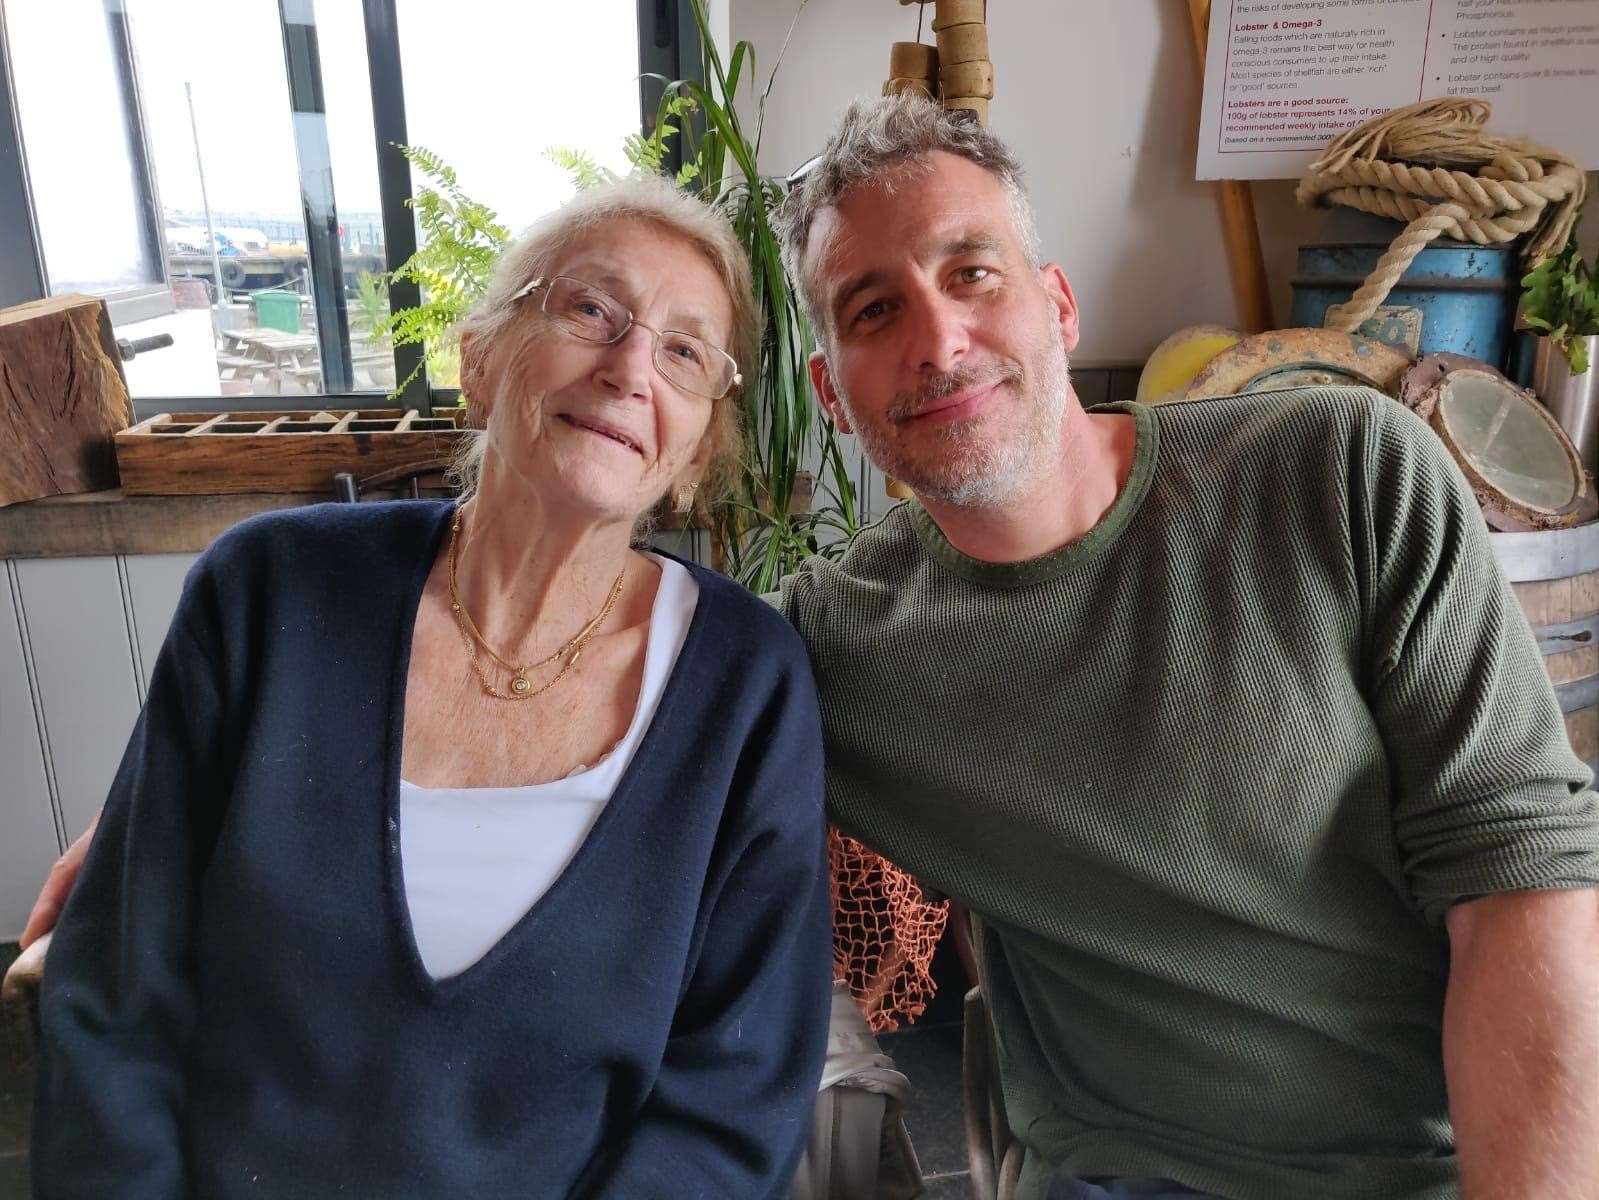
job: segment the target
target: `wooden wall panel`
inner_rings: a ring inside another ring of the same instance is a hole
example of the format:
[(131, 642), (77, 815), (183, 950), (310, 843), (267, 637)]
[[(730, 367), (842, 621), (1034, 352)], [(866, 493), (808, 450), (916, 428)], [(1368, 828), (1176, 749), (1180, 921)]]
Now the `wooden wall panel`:
[(142, 692), (148, 688), (149, 676), (175, 610), (186, 574), (199, 555), (190, 553), (129, 556), (123, 559), (123, 570), (127, 585), (133, 622), (133, 644), (137, 654)]
[(0, 564), (0, 762), (5, 782), (0, 787), (0, 941), (13, 941), (19, 936), (43, 878), (62, 847), (28, 669), (24, 635), (15, 603), (16, 581), (12, 563)]
[(14, 563), (24, 623), (28, 633), (49, 758), (54, 768), (56, 799), (67, 836), (76, 837), (102, 805), (137, 716), (140, 700), (122, 581), (115, 557), (19, 560)]

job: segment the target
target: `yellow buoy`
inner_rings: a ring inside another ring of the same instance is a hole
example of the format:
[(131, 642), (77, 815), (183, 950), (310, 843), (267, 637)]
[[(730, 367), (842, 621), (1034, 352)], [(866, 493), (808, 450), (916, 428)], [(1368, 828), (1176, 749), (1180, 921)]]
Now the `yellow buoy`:
[(1136, 398), (1139, 403), (1156, 404), (1182, 398), (1191, 382), (1217, 355), (1241, 341), (1245, 335), (1239, 330), (1217, 325), (1197, 325), (1178, 330), (1164, 340), (1149, 357), (1140, 377)]

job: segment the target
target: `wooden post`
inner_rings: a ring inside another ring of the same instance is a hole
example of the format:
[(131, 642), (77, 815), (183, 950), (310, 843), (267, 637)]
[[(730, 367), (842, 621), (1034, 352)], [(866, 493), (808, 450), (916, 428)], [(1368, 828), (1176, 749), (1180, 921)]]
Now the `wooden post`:
[[(1257, 333), (1275, 328), (1258, 227), (1250, 186), (1246, 181), (1217, 181), (1229, 263), (1241, 322), (1248, 332)], [(1199, 66), (1202, 94), (1206, 66), (1211, 0), (1189, 0), (1189, 10)]]
[(0, 310), (0, 506), (52, 495), (110, 489), (119, 484), (112, 436), (132, 423), (133, 411), (104, 300), (83, 295), (63, 295)]

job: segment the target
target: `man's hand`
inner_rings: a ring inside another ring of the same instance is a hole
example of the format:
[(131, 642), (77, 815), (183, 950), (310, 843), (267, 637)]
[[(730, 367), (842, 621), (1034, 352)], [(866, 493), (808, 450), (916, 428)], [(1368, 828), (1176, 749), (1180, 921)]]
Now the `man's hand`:
[(1599, 1198), (1599, 998), (1599, 892), (1588, 890), (1500, 893), (1457, 905), (1445, 917), (1451, 944), (1451, 963), (1444, 1021), (1444, 1062), (1465, 1200), (1520, 1196), (1567, 1200)]
[(99, 817), (98, 811), (84, 832), (72, 843), (51, 868), (40, 894), (31, 911), (20, 939), (20, 948), (25, 949), (32, 943), (53, 929), (81, 868), (98, 823)]

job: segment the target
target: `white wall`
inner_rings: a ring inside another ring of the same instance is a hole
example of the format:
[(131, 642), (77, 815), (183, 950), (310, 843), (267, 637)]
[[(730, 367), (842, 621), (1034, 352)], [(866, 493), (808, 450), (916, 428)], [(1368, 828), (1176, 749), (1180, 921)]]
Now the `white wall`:
[[(1084, 310), (1083, 334), (1074, 365), (1139, 362), (1173, 329), (1201, 322), (1234, 323), (1237, 315), (1213, 186), (1193, 181), (1200, 87), (1186, 4), (1169, 0), (992, 0), (988, 18), (997, 89), (990, 124), (1018, 150), (1026, 166), (1047, 254), (1062, 262)], [(794, 32), (769, 103), (762, 167), (783, 174), (817, 151), (849, 97), (876, 94), (886, 74), (890, 42), (916, 37), (918, 7), (882, 0), (809, 0)], [(1297, 245), (1315, 239), (1321, 216), (1296, 207), (1291, 180), (1253, 185), (1277, 323), (1285, 325)], [(773, 65), (799, 0), (731, 0), (731, 37), (753, 41), (763, 71)], [(1599, 240), (1598, 210), (1584, 226), (1588, 246)]]
[(0, 788), (0, 942), (15, 940), (51, 863), (66, 842), (81, 833), (103, 802), (144, 698), (152, 669), (194, 554), (0, 560), (0, 762), (5, 766)]

